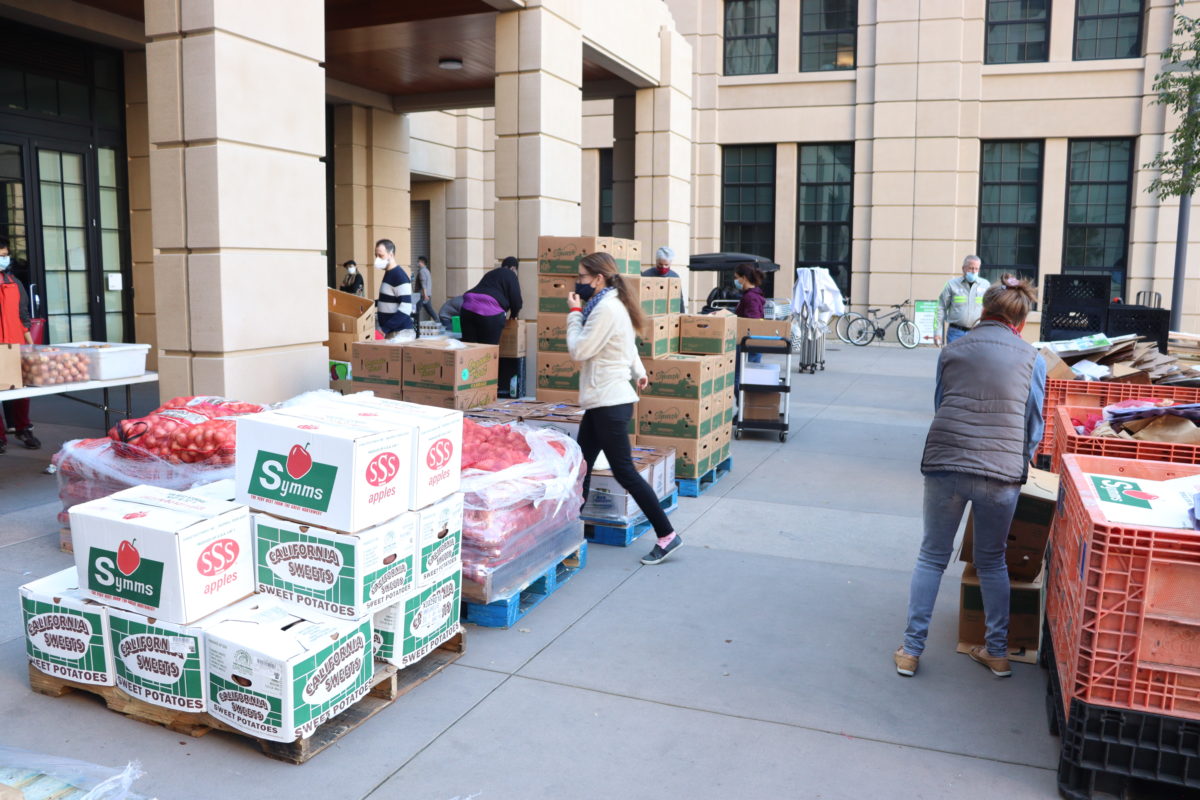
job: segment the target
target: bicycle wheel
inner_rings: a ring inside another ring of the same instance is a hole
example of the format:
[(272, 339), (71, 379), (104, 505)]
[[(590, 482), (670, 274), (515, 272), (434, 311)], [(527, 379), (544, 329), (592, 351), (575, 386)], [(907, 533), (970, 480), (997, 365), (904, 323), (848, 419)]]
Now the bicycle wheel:
[(876, 326), (871, 320), (865, 317), (861, 317), (852, 321), (848, 326), (847, 335), (849, 342), (857, 346), (865, 346), (871, 343), (876, 337)]
[(846, 343), (850, 343), (848, 332), (849, 325), (856, 319), (865, 318), (857, 312), (850, 311), (840, 316), (835, 325), (835, 333), (838, 339)]
[(904, 320), (899, 323), (897, 333), (897, 337), (901, 345), (908, 349), (912, 349), (918, 346), (919, 340), (919, 332), (917, 326), (912, 322), (908, 320)]

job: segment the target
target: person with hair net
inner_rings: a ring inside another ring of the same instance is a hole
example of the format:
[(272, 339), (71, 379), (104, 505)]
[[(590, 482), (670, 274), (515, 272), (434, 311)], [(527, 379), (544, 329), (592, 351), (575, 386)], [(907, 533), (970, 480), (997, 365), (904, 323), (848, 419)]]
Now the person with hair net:
[[(655, 256), (656, 262), (654, 267), (650, 267), (642, 272), (642, 277), (671, 277), (680, 278), (679, 274), (670, 268), (675, 255), (672, 248), (666, 246), (658, 247)], [(680, 279), (680, 304), (678, 309), (672, 310), (672, 313), (687, 313), (687, 288), (685, 282)]]

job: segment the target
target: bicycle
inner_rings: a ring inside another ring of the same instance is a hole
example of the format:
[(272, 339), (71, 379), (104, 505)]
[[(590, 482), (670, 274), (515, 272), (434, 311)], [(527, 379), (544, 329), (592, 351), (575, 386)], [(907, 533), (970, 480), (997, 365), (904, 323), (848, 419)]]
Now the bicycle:
[(901, 309), (911, 302), (907, 300), (902, 303), (891, 305), (893, 311), (880, 318), (881, 308), (868, 309), (867, 314), (851, 321), (847, 327), (847, 335), (851, 343), (857, 346), (865, 346), (876, 340), (883, 340), (893, 325), (897, 325), (897, 339), (902, 346), (908, 349), (917, 347), (919, 340), (919, 332), (916, 325), (910, 321)]
[(834, 327), (834, 332), (839, 340), (846, 343), (851, 343), (848, 333), (849, 326), (853, 321), (865, 317), (860, 313), (852, 311), (847, 311), (843, 315), (839, 316)]

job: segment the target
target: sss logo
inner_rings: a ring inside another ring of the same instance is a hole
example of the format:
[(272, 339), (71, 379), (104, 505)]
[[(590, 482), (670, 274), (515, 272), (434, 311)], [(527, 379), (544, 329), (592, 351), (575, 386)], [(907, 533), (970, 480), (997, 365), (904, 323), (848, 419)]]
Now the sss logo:
[(447, 438), (442, 438), (433, 444), (427, 453), (426, 460), (428, 468), (432, 470), (438, 470), (445, 466), (449, 463), (454, 452), (454, 447), (452, 441)]
[(365, 478), (370, 485), (378, 487), (387, 484), (398, 474), (400, 463), (399, 457), (391, 452), (385, 452), (375, 457), (367, 466), (365, 472)]
[(197, 562), (197, 569), (202, 575), (210, 577), (221, 574), (235, 563), (240, 552), (239, 544), (233, 539), (225, 538), (213, 542), (202, 551)]

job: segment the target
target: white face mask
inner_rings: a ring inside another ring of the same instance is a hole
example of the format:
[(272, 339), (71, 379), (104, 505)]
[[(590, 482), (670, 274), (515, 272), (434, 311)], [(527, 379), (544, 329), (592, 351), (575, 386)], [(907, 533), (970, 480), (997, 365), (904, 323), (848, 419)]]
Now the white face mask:
[(379, 269), (386, 269), (388, 264), (388, 260), (386, 259), (377, 257), (374, 261), (374, 266)]
[(355, 266), (350, 266), (348, 267), (347, 268), (347, 274), (352, 276), (356, 274), (357, 270)]

